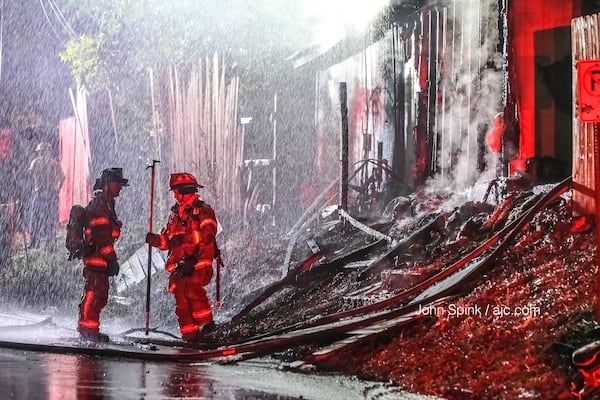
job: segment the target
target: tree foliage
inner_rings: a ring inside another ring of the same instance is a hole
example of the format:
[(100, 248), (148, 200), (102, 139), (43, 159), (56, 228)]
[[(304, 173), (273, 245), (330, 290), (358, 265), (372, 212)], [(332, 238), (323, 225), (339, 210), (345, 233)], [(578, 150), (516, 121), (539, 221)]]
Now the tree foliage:
[(148, 79), (148, 70), (160, 71), (167, 65), (187, 66), (218, 53), (229, 67), (226, 71), (243, 77), (242, 84), (244, 88), (260, 88), (265, 81), (272, 80), (276, 72), (290, 67), (283, 59), (307, 45), (311, 38), (310, 28), (303, 16), (301, 0), (218, 0), (89, 0), (55, 0), (60, 6), (71, 33), (64, 49), (60, 54), (61, 60), (69, 65), (73, 78), (91, 94), (110, 92), (112, 104), (118, 111), (118, 131), (126, 137), (148, 124), (150, 101)]
[(118, 86), (144, 75), (146, 68), (173, 63), (177, 64), (193, 62), (199, 58), (217, 51), (243, 69), (258, 69), (266, 75), (271, 74), (276, 67), (282, 63), (284, 57), (306, 45), (311, 38), (298, 1), (254, 0), (170, 0), (63, 0), (66, 18), (71, 24), (78, 35), (69, 41), (61, 56), (62, 60), (68, 63), (77, 82), (84, 85), (92, 92), (108, 87)]

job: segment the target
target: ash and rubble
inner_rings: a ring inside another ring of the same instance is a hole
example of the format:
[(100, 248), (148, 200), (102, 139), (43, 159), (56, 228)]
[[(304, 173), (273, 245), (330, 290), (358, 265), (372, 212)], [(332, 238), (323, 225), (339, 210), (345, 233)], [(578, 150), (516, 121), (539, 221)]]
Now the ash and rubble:
[[(461, 287), (459, 295), (439, 307), (448, 310), (495, 310), (489, 313), (427, 315), (411, 325), (345, 349), (317, 364), (316, 369), (341, 372), (369, 379), (391, 382), (412, 392), (452, 399), (547, 398), (568, 398), (571, 378), (576, 371), (571, 362), (571, 354), (575, 349), (600, 337), (594, 318), (595, 244), (594, 227), (589, 218), (571, 216), (571, 200), (568, 192), (537, 213), (483, 274)], [(424, 280), (465, 255), (519, 216), (536, 198), (538, 194), (548, 192), (554, 185), (539, 185), (524, 191), (518, 191), (495, 204), (473, 200), (461, 202), (448, 193), (437, 192), (411, 199), (409, 208), (404, 200), (389, 220), (363, 223), (392, 238), (391, 242), (382, 241), (340, 218), (336, 222), (324, 221), (304, 233), (290, 260), (298, 275), (252, 308), (236, 315), (235, 322), (222, 322), (211, 340), (238, 340), (376, 302), (391, 297)], [(275, 277), (277, 273), (271, 262), (282, 262), (283, 246), (274, 249), (258, 263), (251, 274), (271, 273)], [(298, 360), (318, 347), (314, 345), (279, 353), (282, 363)], [(245, 297), (241, 304), (246, 304), (260, 294), (260, 290)], [(395, 255), (383, 258), (394, 247)]]
[[(506, 200), (502, 207), (497, 208), (492, 204), (475, 201), (468, 201), (454, 208), (450, 205), (458, 201), (447, 194), (436, 192), (419, 199), (408, 200), (412, 205), (408, 208), (403, 201), (389, 221), (380, 221), (370, 224), (368, 220), (353, 225), (337, 215), (330, 215), (328, 220), (317, 222), (313, 228), (304, 232), (293, 253), (288, 274), (294, 274), (294, 278), (281, 286), (253, 308), (235, 316), (236, 322), (231, 324), (222, 324), (223, 334), (243, 337), (249, 334), (260, 334), (300, 322), (366, 305), (399, 293), (412, 285), (424, 280), (442, 268), (467, 253), (519, 215), (519, 207), (534, 196), (533, 192), (520, 193)], [(370, 233), (371, 228), (387, 236), (388, 240), (382, 239)], [(271, 249), (270, 262), (277, 261), (276, 249)], [(254, 300), (250, 294), (241, 304)]]

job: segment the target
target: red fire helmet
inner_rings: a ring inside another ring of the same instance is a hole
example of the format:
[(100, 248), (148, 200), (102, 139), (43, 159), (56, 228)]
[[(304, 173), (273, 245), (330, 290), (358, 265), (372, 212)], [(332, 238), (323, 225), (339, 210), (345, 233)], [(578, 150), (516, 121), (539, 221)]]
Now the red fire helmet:
[(205, 186), (199, 184), (194, 176), (188, 173), (175, 173), (171, 174), (169, 184), (171, 190), (178, 186), (182, 185), (183, 186), (201, 188)]

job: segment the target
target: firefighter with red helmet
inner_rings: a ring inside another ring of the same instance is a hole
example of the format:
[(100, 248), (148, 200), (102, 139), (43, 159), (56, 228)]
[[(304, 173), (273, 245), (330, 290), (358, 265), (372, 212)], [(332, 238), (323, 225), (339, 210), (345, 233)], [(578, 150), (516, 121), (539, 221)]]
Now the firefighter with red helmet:
[(99, 332), (99, 320), (101, 311), (107, 303), (109, 287), (109, 277), (118, 275), (120, 268), (114, 247), (114, 243), (120, 235), (122, 223), (118, 220), (115, 210), (115, 198), (119, 196), (122, 187), (128, 186), (128, 180), (123, 177), (122, 168), (111, 168), (103, 170), (100, 177), (96, 180), (94, 196), (86, 208), (86, 219), (84, 237), (86, 244), (86, 250), (83, 259), (84, 266), (83, 273), (85, 279), (83, 296), (79, 308), (78, 330), (81, 336), (88, 339), (104, 341), (108, 340), (108, 336)]
[(178, 318), (180, 332), (184, 341), (193, 342), (199, 340), (202, 334), (215, 330), (211, 307), (205, 288), (211, 281), (213, 274), (213, 260), (217, 254), (215, 238), (217, 230), (217, 220), (213, 209), (201, 199), (197, 191), (204, 186), (199, 184), (194, 176), (188, 173), (176, 173), (171, 175), (169, 184), (174, 196), (176, 203), (171, 209), (168, 221), (159, 234), (149, 232), (146, 237), (146, 242), (152, 246), (169, 252), (165, 267), (170, 274), (168, 290), (174, 295), (176, 305), (175, 312)]

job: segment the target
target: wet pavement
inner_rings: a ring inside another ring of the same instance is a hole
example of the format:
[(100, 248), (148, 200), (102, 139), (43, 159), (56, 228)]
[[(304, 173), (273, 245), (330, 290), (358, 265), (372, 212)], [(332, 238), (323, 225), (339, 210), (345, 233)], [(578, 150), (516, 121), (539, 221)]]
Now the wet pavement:
[[(94, 353), (76, 354), (59, 348), (60, 342), (79, 343), (77, 332), (73, 328), (77, 324), (72, 316), (38, 314), (12, 308), (0, 309), (0, 400), (10, 399), (21, 400), (73, 400), (226, 399), (282, 399), (348, 400), (359, 399), (398, 400), (432, 400), (436, 398), (407, 393), (399, 388), (386, 383), (364, 381), (355, 377), (307, 371), (292, 370), (273, 358), (265, 357), (225, 364), (219, 361), (197, 362), (162, 361), (114, 357), (102, 357)], [(41, 352), (36, 343), (57, 344), (56, 351), (52, 352), (53, 345)], [(115, 325), (109, 335), (124, 329)], [(35, 344), (19, 349), (18, 344)]]
[[(119, 356), (103, 357), (94, 351), (84, 354), (75, 354), (61, 347), (60, 343), (102, 349), (101, 345), (95, 346), (78, 340), (76, 331), (68, 328), (74, 325), (75, 321), (63, 321), (65, 325), (57, 324), (49, 317), (12, 310), (0, 314), (0, 400), (10, 399), (23, 400), (56, 400), (203, 399), (325, 399), (329, 400), (376, 399), (423, 400), (429, 397), (408, 394), (396, 387), (385, 383), (364, 381), (348, 376), (318, 373), (314, 371), (303, 372), (289, 369), (273, 358), (259, 358), (225, 364), (219, 361), (203, 362), (160, 361), (154, 360), (123, 358)], [(40, 350), (38, 343), (55, 344)], [(29, 343), (24, 348), (18, 346)]]
[(280, 370), (272, 360), (262, 359), (241, 362), (234, 365), (223, 365), (211, 363), (163, 363), (103, 358), (7, 349), (0, 349), (0, 399), (34, 400), (111, 399), (117, 400), (136, 399), (277, 399), (348, 399), (396, 399), (409, 400), (425, 399), (429, 397), (406, 394), (399, 389), (383, 383), (361, 381), (353, 377), (309, 374)]
[[(52, 352), (52, 346), (43, 351), (36, 347), (35, 343), (62, 343), (67, 340), (78, 344), (77, 332), (69, 327), (74, 326), (76, 322), (15, 310), (0, 310), (0, 400), (10, 399), (21, 400), (93, 400), (206, 399), (303, 399), (350, 400), (354, 399), (403, 400), (421, 400), (429, 397), (408, 394), (396, 387), (385, 383), (363, 381), (353, 377), (285, 369), (277, 360), (270, 358), (260, 358), (226, 364), (218, 362), (180, 362), (122, 358), (85, 354), (72, 354), (56, 346), (56, 352)], [(31, 347), (18, 348), (21, 343), (34, 343)]]

